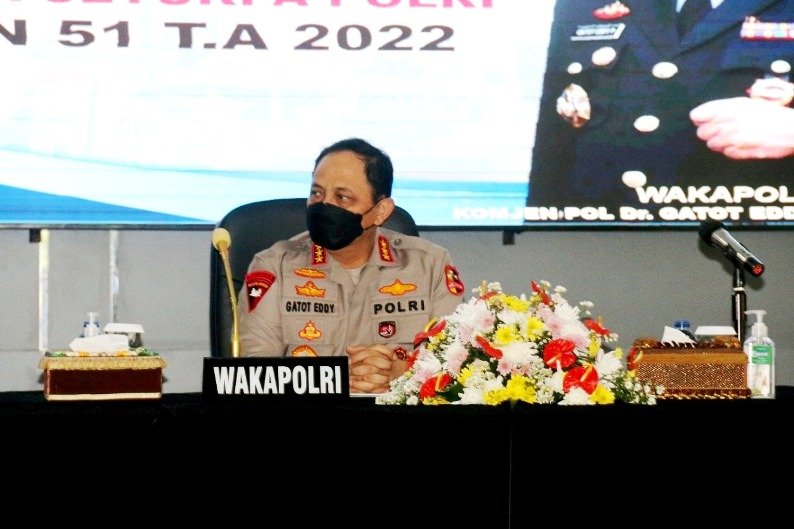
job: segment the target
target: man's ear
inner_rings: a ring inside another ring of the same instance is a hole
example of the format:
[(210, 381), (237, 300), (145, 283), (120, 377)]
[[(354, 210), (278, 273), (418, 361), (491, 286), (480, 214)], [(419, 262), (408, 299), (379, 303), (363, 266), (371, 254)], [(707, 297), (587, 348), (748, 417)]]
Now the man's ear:
[(376, 216), (373, 223), (379, 226), (383, 225), (390, 216), (394, 210), (395, 206), (394, 200), (390, 197), (381, 199), (376, 208)]

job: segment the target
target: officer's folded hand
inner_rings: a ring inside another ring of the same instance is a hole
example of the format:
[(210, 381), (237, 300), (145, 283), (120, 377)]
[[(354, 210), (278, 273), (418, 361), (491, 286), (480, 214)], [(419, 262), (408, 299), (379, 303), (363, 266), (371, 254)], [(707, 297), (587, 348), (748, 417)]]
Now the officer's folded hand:
[(712, 151), (719, 152), (732, 159), (777, 159), (794, 155), (794, 109), (761, 98), (743, 97), (731, 98), (709, 101), (693, 109), (690, 113), (690, 117), (697, 130), (698, 137), (703, 140)]
[(388, 390), (395, 362), (399, 362), (396, 358), (391, 348), (381, 344), (367, 346), (347, 346), (347, 351), (349, 358), (349, 381), (351, 393), (382, 393)]

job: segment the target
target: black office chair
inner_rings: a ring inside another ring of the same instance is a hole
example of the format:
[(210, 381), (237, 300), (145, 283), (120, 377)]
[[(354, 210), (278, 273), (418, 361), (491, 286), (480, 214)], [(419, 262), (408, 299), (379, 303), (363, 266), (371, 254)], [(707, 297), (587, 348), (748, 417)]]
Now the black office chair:
[[(306, 198), (289, 198), (265, 200), (242, 205), (228, 212), (216, 226), (226, 229), (230, 235), (229, 258), (234, 290), (237, 295), (243, 285), (248, 266), (256, 253), (267, 248), (279, 240), (287, 239), (306, 230)], [(233, 320), (225, 270), (219, 252), (211, 247), (210, 280), (210, 344), (212, 357), (231, 357), (231, 339)], [(412, 216), (405, 210), (396, 206), (394, 212), (383, 226), (407, 235), (418, 236), (418, 229)]]

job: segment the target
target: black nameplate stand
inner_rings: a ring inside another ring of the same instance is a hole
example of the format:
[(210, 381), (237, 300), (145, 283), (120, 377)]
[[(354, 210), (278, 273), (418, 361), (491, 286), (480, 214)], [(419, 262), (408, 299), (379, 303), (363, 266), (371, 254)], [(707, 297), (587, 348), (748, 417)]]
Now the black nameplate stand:
[(261, 357), (227, 358), (205, 357), (203, 368), (202, 393), (205, 398), (218, 402), (255, 401), (335, 401), (349, 399), (348, 357), (293, 357), (279, 358)]

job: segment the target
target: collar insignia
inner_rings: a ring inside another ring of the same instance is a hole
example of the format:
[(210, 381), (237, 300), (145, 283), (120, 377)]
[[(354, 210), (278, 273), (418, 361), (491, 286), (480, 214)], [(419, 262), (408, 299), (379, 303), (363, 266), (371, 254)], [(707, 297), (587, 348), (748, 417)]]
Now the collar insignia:
[(386, 262), (392, 263), (395, 261), (391, 247), (387, 237), (383, 235), (379, 235), (377, 241), (378, 250), (381, 261)]

